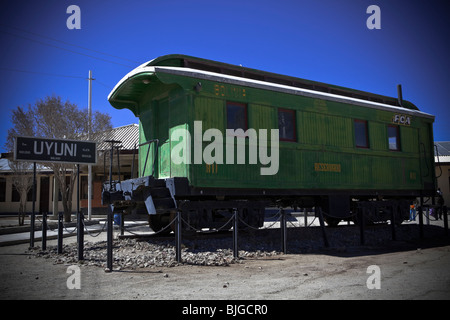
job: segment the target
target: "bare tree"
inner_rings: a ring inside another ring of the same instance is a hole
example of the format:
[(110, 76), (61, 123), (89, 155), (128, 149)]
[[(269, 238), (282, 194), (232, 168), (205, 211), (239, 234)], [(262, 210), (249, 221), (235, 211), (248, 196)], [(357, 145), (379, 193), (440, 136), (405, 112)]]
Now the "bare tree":
[(20, 226), (24, 225), (24, 221), (26, 213), (26, 207), (27, 197), (28, 193), (32, 187), (33, 183), (33, 176), (30, 172), (31, 163), (25, 162), (13, 161), (9, 160), (8, 162), (11, 169), (13, 173), (12, 179), (12, 183), (15, 187), (20, 196), (19, 202), (18, 223)]
[[(47, 138), (66, 139), (72, 139), (77, 140), (87, 133), (88, 129), (88, 109), (80, 109), (69, 101), (63, 102), (60, 96), (45, 97), (47, 98), (37, 100), (34, 105), (29, 105), (26, 111), (21, 107), (13, 110), (11, 120), (13, 128), (9, 129), (7, 140), (5, 147), (12, 152), (14, 141), (14, 136), (34, 136)], [(53, 170), (61, 191), (64, 210), (65, 222), (69, 222), (72, 210), (72, 197), (76, 176), (76, 166), (72, 164), (56, 163), (49, 163), (46, 165)], [(92, 126), (92, 132), (108, 130), (112, 128), (111, 121), (111, 117), (107, 114), (101, 113), (97, 111), (93, 113)]]

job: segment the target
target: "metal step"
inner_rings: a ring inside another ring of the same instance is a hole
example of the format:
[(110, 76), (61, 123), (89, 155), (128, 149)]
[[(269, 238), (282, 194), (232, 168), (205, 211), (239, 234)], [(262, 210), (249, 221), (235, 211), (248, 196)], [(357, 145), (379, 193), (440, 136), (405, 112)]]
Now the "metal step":
[(154, 198), (152, 197), (153, 202), (156, 209), (166, 209), (175, 208), (174, 202), (172, 198), (171, 197), (161, 198)]
[(166, 185), (165, 180), (163, 179), (154, 179), (152, 184), (150, 185), (155, 188), (160, 187), (164, 187), (165, 189)]
[(165, 187), (156, 187), (151, 189), (150, 192), (150, 193), (153, 198), (153, 199), (158, 198), (166, 198), (171, 197), (169, 189), (164, 186)]

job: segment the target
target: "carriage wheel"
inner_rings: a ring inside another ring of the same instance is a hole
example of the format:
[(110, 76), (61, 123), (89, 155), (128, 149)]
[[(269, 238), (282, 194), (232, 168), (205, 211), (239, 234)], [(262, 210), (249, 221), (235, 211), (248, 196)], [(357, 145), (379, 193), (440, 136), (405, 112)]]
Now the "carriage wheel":
[(167, 212), (167, 213), (151, 215), (150, 214), (148, 218), (149, 226), (154, 232), (158, 232), (164, 229), (161, 233), (163, 235), (167, 235), (171, 233), (171, 231), (175, 231), (175, 223), (174, 223), (169, 227), (165, 229), (164, 228), (175, 218), (175, 213), (173, 212)]

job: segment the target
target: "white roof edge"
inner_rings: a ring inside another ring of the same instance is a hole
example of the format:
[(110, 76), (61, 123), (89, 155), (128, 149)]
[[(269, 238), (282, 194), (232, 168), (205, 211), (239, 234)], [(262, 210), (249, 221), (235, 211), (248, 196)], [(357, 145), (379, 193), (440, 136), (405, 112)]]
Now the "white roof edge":
[(109, 100), (112, 95), (120, 85), (121, 85), (130, 78), (137, 74), (142, 73), (150, 72), (154, 73), (155, 72), (155, 68), (151, 66), (150, 67), (146, 66), (150, 61), (145, 63), (134, 69), (125, 75), (114, 87), (109, 94), (107, 99)]
[(303, 96), (356, 105), (362, 106), (375, 109), (390, 111), (395, 111), (415, 116), (419, 116), (435, 120), (435, 116), (421, 111), (394, 106), (381, 103), (344, 96), (295, 87), (263, 81), (228, 75), (190, 68), (161, 66), (147, 66), (152, 60), (132, 70), (120, 80), (112, 90), (108, 96), (108, 100), (119, 86), (130, 78), (140, 73), (152, 73), (159, 72), (177, 75), (232, 84), (245, 86), (259, 89), (263, 89)]

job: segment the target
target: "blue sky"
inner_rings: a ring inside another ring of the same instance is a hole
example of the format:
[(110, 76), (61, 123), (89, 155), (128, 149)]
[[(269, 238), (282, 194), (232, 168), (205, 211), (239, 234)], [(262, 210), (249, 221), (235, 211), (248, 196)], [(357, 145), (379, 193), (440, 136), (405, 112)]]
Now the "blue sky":
[[(25, 107), (46, 96), (55, 94), (83, 108), (87, 108), (88, 94), (88, 70), (93, 71), (92, 109), (110, 113), (114, 127), (139, 122), (129, 110), (115, 110), (108, 103), (107, 96), (112, 88), (123, 76), (141, 63), (166, 54), (180, 53), (298, 77), (396, 97), (397, 93), (396, 84), (402, 84), (404, 99), (411, 101), (423, 111), (435, 115), (434, 136), (436, 141), (450, 140), (450, 110), (448, 95), (450, 91), (450, 29), (448, 1), (435, 0), (425, 1), (394, 0), (388, 1), (365, 0), (269, 1), (194, 1), (161, 0), (149, 1), (22, 0), (2, 2), (0, 22), (0, 111), (0, 151), (5, 152), (4, 145), (12, 109), (20, 105)], [(381, 8), (381, 30), (370, 30), (366, 27), (367, 7), (373, 3)], [(70, 15), (65, 10), (73, 3), (81, 8), (81, 30), (69, 30), (65, 24)]]

